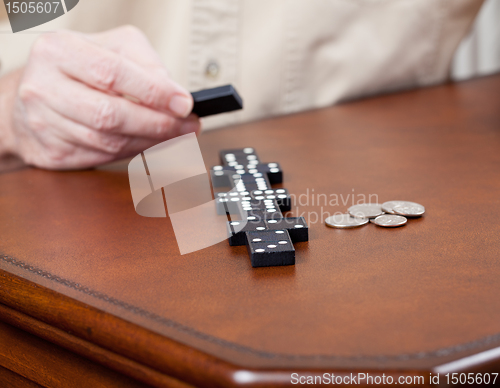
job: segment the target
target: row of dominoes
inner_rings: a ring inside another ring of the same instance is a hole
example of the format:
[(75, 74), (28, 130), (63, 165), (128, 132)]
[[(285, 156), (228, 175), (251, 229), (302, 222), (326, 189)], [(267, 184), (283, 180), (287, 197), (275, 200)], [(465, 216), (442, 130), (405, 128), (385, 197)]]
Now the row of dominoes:
[(237, 189), (233, 191), (216, 192), (217, 213), (222, 214), (243, 214), (247, 219), (236, 221), (228, 221), (229, 244), (232, 246), (247, 245), (253, 267), (287, 265), (295, 265), (295, 251), (293, 243), (308, 240), (308, 227), (303, 217), (283, 217), (282, 213), (291, 209), (291, 199), (287, 189), (272, 189), (270, 185), (281, 183), (284, 176), (279, 163), (261, 163), (253, 147), (243, 149), (225, 150), (220, 152), (221, 164), (212, 168), (212, 179), (214, 188), (225, 186)]

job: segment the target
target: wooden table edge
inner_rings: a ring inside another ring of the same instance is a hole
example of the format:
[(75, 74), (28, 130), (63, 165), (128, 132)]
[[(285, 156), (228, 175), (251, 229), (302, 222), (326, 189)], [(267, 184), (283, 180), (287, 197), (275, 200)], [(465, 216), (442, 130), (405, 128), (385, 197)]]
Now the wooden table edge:
[[(148, 377), (147, 381), (149, 385), (162, 375), (196, 384), (208, 381), (216, 381), (219, 386), (233, 386), (232, 375), (238, 368), (214, 357), (100, 310), (0, 269), (0, 304), (0, 320), (23, 329), (48, 341), (87, 357), (96, 350), (95, 361), (102, 363), (105, 356), (111, 356), (109, 367), (123, 368), (128, 362), (137, 378), (141, 374)], [(137, 346), (136, 339), (140, 338), (141, 346)]]
[[(280, 370), (250, 369), (232, 364), (122, 319), (0, 269), (0, 321), (4, 322), (118, 372), (155, 387), (176, 386), (209, 386), (233, 387), (243, 383), (247, 386), (283, 386), (291, 384), (290, 379), (291, 373), (298, 373), (302, 375), (332, 373), (331, 369), (311, 369), (307, 370), (293, 369)], [(385, 374), (394, 376), (429, 375), (433, 370), (385, 370)], [(253, 378), (245, 382), (240, 377), (247, 372), (252, 373)], [(375, 375), (383, 372), (378, 370), (366, 370), (365, 372)], [(351, 371), (334, 370), (338, 374), (351, 373)], [(138, 337), (142, 343), (139, 348), (135, 342)], [(94, 330), (84, 329), (91, 323)], [(60, 319), (64, 316), (70, 319)]]
[(77, 337), (64, 331), (49, 325), (28, 315), (22, 313), (4, 305), (0, 304), (0, 321), (6, 323), (79, 355), (115, 371), (130, 377), (138, 381), (157, 387), (171, 386), (181, 388), (191, 386), (176, 379), (159, 372), (149, 367)]

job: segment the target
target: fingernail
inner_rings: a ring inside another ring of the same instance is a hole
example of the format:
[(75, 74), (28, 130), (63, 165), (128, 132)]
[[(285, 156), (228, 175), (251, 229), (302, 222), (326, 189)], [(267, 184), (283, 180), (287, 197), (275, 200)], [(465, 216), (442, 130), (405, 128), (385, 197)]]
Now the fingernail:
[(174, 95), (171, 99), (169, 105), (169, 109), (174, 113), (181, 117), (186, 117), (191, 112), (193, 103), (191, 98), (181, 95)]
[(200, 129), (200, 123), (197, 119), (196, 121), (187, 121), (182, 124), (180, 128), (180, 133), (182, 134), (186, 134), (194, 132), (197, 133)]

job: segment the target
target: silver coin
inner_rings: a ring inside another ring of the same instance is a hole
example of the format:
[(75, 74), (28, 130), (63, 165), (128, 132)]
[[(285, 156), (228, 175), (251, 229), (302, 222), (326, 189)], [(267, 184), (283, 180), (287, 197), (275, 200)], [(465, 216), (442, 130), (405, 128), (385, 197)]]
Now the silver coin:
[[(395, 210), (394, 212), (394, 207), (399, 206), (419, 206), (423, 208), (423, 206), (417, 203), (412, 202), (408, 201), (394, 200), (395, 201), (390, 201), (382, 203), (382, 210), (387, 213), (392, 214), (396, 214)], [(425, 208), (424, 211), (425, 213)]]
[(373, 220), (371, 221), (375, 224), (379, 226), (386, 227), (397, 227), (402, 226), (406, 224), (407, 220), (405, 217), (398, 215), (385, 214), (377, 217)]
[(408, 217), (418, 217), (422, 216), (425, 212), (425, 208), (421, 205), (417, 204), (412, 204), (410, 205), (400, 205), (394, 206), (393, 210), (396, 214), (401, 215)]
[(380, 204), (359, 204), (352, 206), (348, 209), (348, 213), (354, 217), (361, 218), (374, 218), (380, 215), (385, 214)]
[(353, 217), (349, 214), (337, 214), (326, 218), (325, 222), (327, 226), (335, 228), (353, 228), (361, 226), (367, 224), (369, 220), (365, 218), (357, 218)]
[(382, 210), (387, 213), (391, 214), (395, 214), (393, 210), (394, 206), (403, 205), (404, 205), (408, 202), (404, 201), (399, 201), (399, 200), (397, 201), (392, 201), (384, 202), (382, 205)]

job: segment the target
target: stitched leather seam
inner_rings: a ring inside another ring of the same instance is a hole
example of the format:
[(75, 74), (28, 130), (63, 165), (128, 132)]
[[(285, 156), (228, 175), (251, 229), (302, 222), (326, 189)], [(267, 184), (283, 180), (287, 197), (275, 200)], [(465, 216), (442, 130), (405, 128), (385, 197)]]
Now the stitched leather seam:
[(383, 362), (394, 361), (403, 361), (425, 359), (443, 357), (449, 356), (455, 353), (469, 351), (480, 347), (484, 347), (500, 341), (500, 333), (462, 344), (452, 346), (431, 351), (423, 351), (416, 353), (403, 354), (397, 355), (385, 355), (373, 356), (367, 355), (351, 356), (329, 355), (324, 354), (314, 355), (286, 354), (266, 352), (255, 349), (216, 337), (199, 331), (195, 329), (130, 304), (100, 292), (91, 289), (78, 283), (60, 277), (49, 272), (20, 261), (12, 257), (4, 255), (0, 255), (0, 260), (37, 275), (98, 299), (122, 308), (135, 314), (192, 336), (199, 339), (212, 343), (240, 352), (254, 355), (262, 358), (271, 359), (306, 360), (328, 360), (351, 361), (359, 361), (366, 360)]

